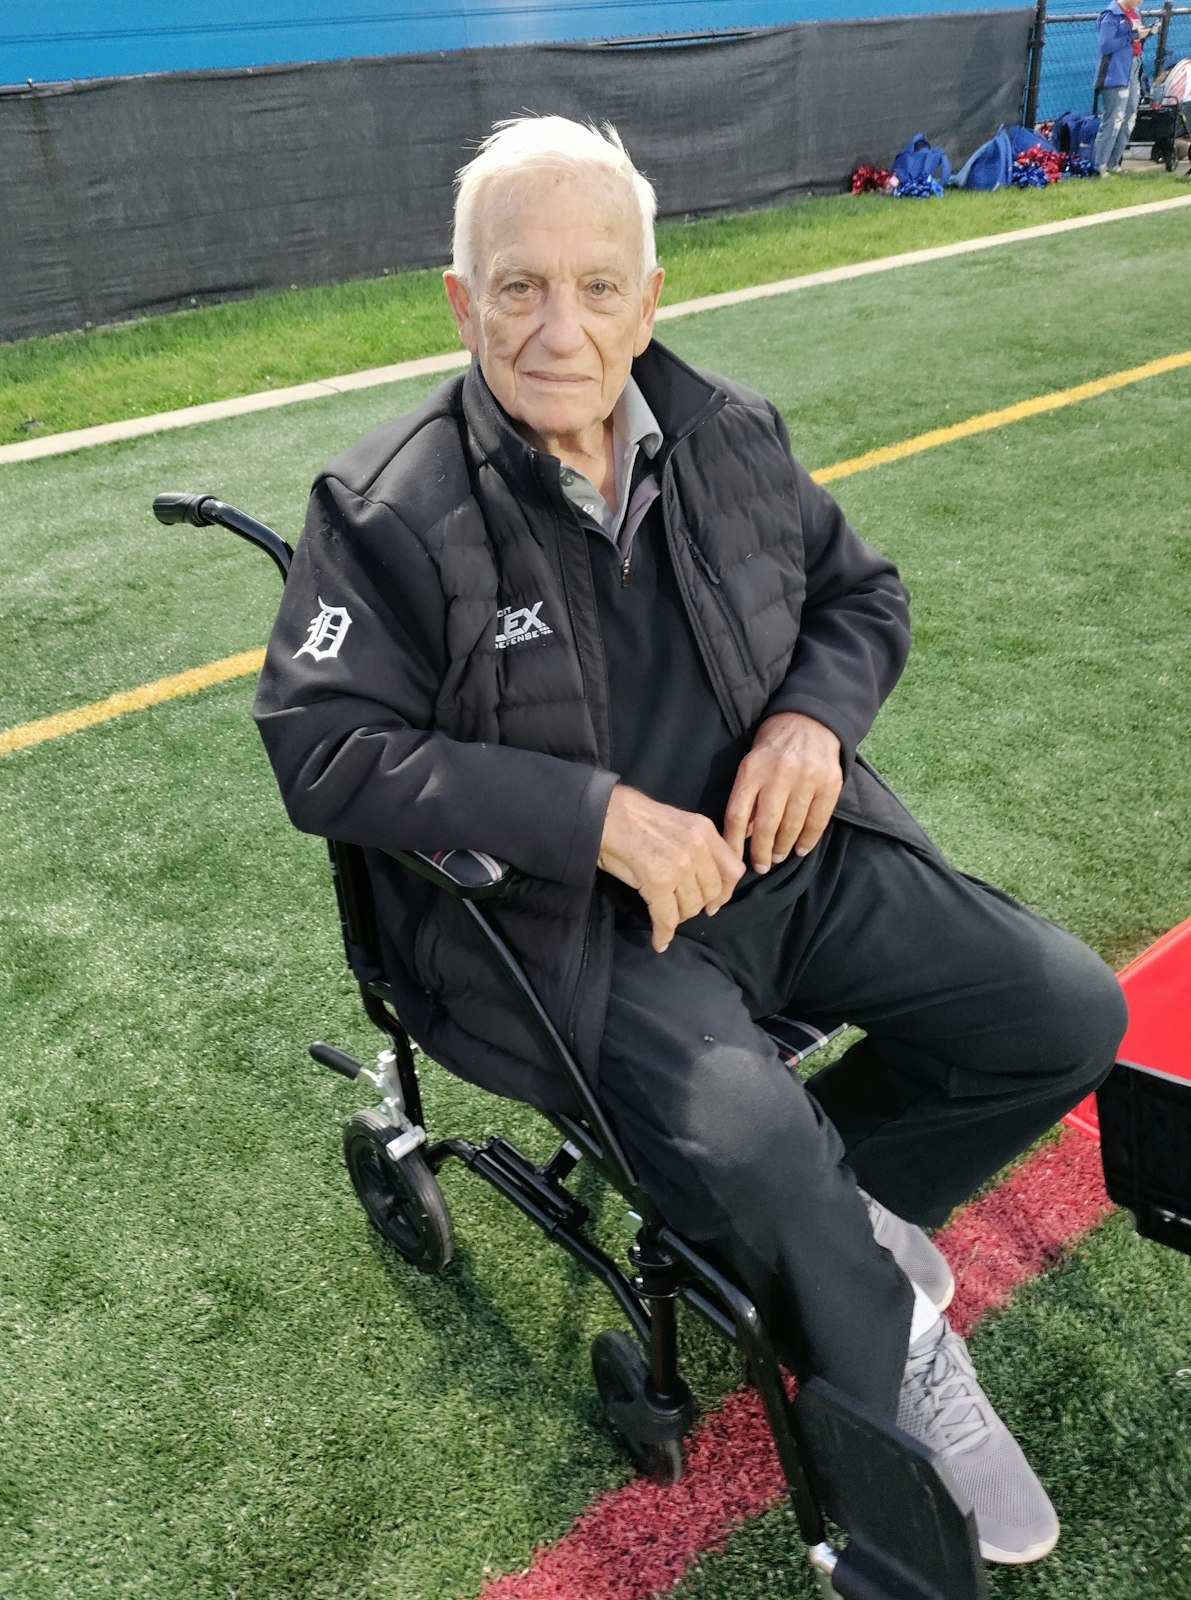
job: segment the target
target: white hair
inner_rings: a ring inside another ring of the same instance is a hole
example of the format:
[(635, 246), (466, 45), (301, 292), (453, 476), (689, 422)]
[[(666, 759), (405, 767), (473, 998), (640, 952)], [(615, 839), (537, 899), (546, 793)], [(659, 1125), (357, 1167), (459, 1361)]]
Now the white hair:
[(559, 116), (524, 116), (496, 123), (492, 133), (480, 145), (475, 156), (457, 172), (453, 243), (453, 269), (462, 280), (472, 281), (481, 266), (475, 255), (475, 214), (478, 199), (493, 182), (531, 170), (606, 175), (623, 185), (639, 209), (642, 231), (642, 274), (652, 271), (657, 265), (655, 235), (656, 195), (652, 184), (635, 168), (615, 128), (608, 122), (600, 129)]

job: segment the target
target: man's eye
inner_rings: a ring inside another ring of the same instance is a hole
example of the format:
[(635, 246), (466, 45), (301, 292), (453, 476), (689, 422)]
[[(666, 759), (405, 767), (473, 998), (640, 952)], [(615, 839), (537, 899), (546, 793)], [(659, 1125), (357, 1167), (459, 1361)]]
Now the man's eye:
[(532, 285), (523, 280), (516, 280), (507, 285), (507, 292), (516, 297), (523, 297), (532, 292)]
[(612, 285), (604, 281), (596, 281), (589, 285), (589, 293), (598, 298), (606, 297), (612, 293)]

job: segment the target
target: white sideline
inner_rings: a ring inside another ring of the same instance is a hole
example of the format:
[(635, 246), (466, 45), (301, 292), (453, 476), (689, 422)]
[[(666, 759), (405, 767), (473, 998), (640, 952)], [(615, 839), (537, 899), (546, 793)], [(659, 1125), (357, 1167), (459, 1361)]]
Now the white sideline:
[[(0, 446), (0, 465), (44, 458), (114, 442), (378, 386), (420, 376), (449, 372), (468, 364), (467, 352), (459, 351), (287, 387)], [(698, 298), (659, 309), (658, 322), (887, 271), (1191, 205), (1191, 195), (1131, 206), (835, 268), (788, 279)]]

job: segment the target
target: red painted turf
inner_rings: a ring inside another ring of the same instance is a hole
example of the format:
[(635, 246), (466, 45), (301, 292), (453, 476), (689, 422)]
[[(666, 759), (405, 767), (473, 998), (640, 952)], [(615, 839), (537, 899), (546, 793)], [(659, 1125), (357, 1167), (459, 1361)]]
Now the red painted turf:
[[(596, 1500), (557, 1544), (541, 1551), (528, 1571), (499, 1578), (484, 1588), (481, 1600), (642, 1600), (674, 1586), (699, 1556), (723, 1546), (734, 1527), (779, 1503), (785, 1490), (760, 1402), (753, 1390), (741, 1390), (708, 1417), (689, 1442), (687, 1472), (680, 1484), (666, 1489), (639, 1479)], [(1108, 1210), (1097, 1145), (1069, 1131), (1058, 1143), (1039, 1152), (996, 1188), (965, 1209), (936, 1239), (955, 1270), (959, 1286), (949, 1314), (956, 1330), (966, 1335), (986, 1314), (1005, 1302), (1017, 1287), (1051, 1267), (1071, 1245), (1094, 1226)]]
[[(1191, 1080), (1191, 917), (1165, 934), (1117, 974), (1129, 1005), (1129, 1026), (1117, 1059), (1185, 1080)], [(1064, 1120), (1095, 1140), (1100, 1138), (1096, 1094), (1082, 1101)]]

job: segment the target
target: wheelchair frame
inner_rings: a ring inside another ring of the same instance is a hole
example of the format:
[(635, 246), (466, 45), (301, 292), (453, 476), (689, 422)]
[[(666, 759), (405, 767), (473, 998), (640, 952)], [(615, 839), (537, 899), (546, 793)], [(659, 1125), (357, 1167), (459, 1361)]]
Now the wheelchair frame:
[[(362, 848), (327, 841), (346, 958), (358, 985), (364, 1011), (386, 1040), (374, 1071), (331, 1044), (311, 1045), (312, 1058), (349, 1079), (365, 1078), (380, 1094), (380, 1109), (356, 1113), (345, 1128), (345, 1157), (358, 1196), (371, 1220), (398, 1252), (424, 1271), (437, 1271), (451, 1258), (450, 1218), (434, 1175), (453, 1158), (477, 1173), (598, 1279), (618, 1303), (647, 1357), (619, 1330), (597, 1335), (592, 1363), (606, 1416), (639, 1467), (664, 1483), (682, 1476), (684, 1438), (694, 1423), (694, 1401), (679, 1371), (676, 1304), (681, 1299), (739, 1347), (763, 1402), (800, 1533), (823, 1593), (858, 1600), (988, 1600), (974, 1520), (922, 1445), (818, 1377), (805, 1378), (791, 1401), (771, 1338), (749, 1296), (691, 1243), (670, 1228), (639, 1184), (620, 1142), (575, 1060), (486, 911), (510, 876), (510, 868), (472, 851), (394, 852), (395, 859), (462, 903), (517, 1010), (573, 1088), (583, 1114), (545, 1113), (562, 1138), (549, 1161), (539, 1165), (495, 1135), (480, 1146), (457, 1136), (428, 1141), (413, 1045), (398, 1017), (381, 963), (374, 907)], [(566, 1187), (567, 1176), (586, 1158), (628, 1200), (641, 1224), (626, 1272), (583, 1231), (588, 1210)], [(211, 495), (161, 494), (152, 503), (161, 523), (224, 527), (265, 551), (286, 579), (293, 550), (273, 529)], [(792, 1068), (830, 1037), (790, 1018), (765, 1023)], [(847, 1535), (842, 1549), (828, 1534), (827, 1518)]]

